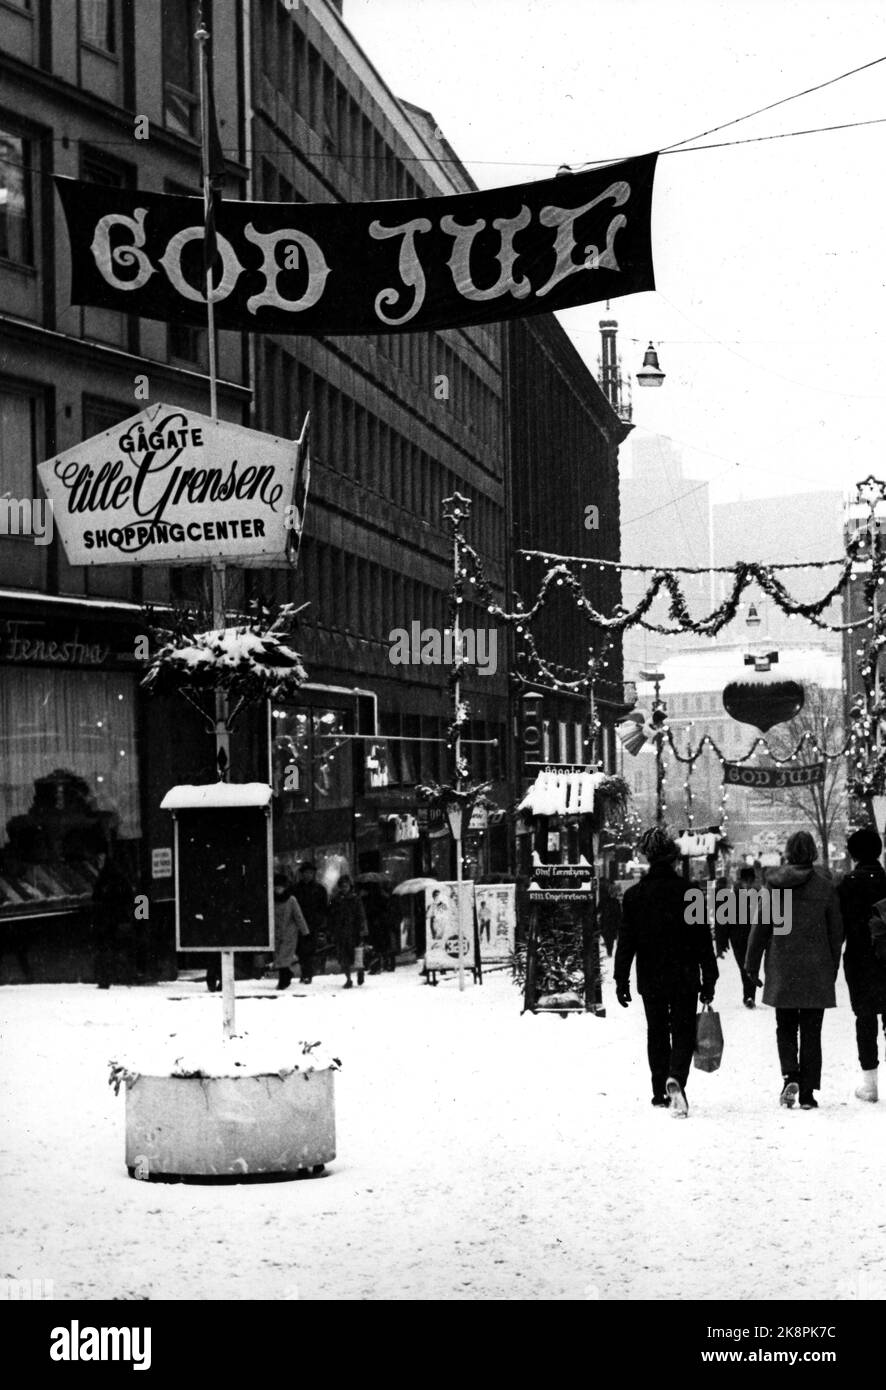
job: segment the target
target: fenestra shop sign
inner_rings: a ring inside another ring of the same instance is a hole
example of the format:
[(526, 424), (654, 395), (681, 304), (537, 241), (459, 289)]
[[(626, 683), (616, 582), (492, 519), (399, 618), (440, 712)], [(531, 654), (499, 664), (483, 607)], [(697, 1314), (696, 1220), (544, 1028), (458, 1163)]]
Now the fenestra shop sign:
[(285, 562), (301, 530), (303, 508), (295, 500), (305, 489), (296, 487), (307, 470), (307, 422), (299, 440), (284, 440), (178, 407), (157, 404), (40, 465), (38, 471), (71, 565), (171, 564), (223, 557), (242, 565)]

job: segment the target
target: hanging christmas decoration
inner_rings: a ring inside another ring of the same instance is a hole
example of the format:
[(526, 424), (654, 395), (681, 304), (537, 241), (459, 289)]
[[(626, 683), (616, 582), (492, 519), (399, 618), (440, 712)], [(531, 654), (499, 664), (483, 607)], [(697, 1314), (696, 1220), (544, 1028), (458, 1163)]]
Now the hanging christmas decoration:
[(750, 724), (765, 733), (776, 725), (793, 719), (802, 709), (805, 697), (803, 687), (794, 680), (765, 681), (761, 680), (742, 680), (728, 683), (721, 696), (725, 710), (733, 718), (740, 722)]

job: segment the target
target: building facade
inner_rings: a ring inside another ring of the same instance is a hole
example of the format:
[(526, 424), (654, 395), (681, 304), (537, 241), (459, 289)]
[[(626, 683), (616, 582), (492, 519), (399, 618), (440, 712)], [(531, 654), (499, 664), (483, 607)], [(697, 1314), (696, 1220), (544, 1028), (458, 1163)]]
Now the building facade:
[[(457, 490), (472, 502), (468, 534), (498, 595), (510, 584), (511, 545), (576, 544), (583, 536), (571, 502), (555, 526), (542, 505), (551, 478), (573, 480), (576, 506), (607, 494), (599, 543), (617, 557), (616, 419), (555, 320), (540, 317), (506, 338), (499, 326), (360, 338), (218, 334), (219, 416), (293, 439), (311, 411), (313, 476), (298, 571), (228, 569), (227, 608), (238, 613), (257, 600), (303, 604), (295, 640), (310, 675), (297, 700), (251, 711), (232, 738), (232, 777), (273, 782), (275, 856), (289, 868), (308, 854), (324, 869), (451, 875), (453, 846), (442, 817), (419, 806), (416, 784), (452, 777), (445, 732), (453, 711), (444, 668), (390, 661), (396, 631), (447, 627), (453, 544), (442, 518), (442, 500)], [(37, 499), (36, 465), (159, 400), (209, 414), (205, 331), (70, 305), (68, 246), (52, 175), (197, 196), (201, 185), (195, 0), (1, 0), (0, 16), (0, 342), (0, 494)], [(48, 978), (88, 974), (88, 907), (98, 846), (112, 829), (131, 877), (150, 902), (149, 949), (155, 968), (172, 941), (171, 824), (159, 801), (172, 783), (214, 779), (214, 740), (185, 701), (144, 696), (134, 652), (146, 626), (144, 608), (208, 602), (206, 568), (70, 568), (58, 539), (0, 535), (0, 923), (17, 923), (12, 943), (39, 939)], [(206, 1), (202, 9), (213, 40), (216, 103), (230, 199), (344, 202), (462, 192), (473, 185), (428, 113), (396, 98), (328, 0), (294, 7), (277, 0)], [(473, 776), (491, 782), (494, 803), (509, 808), (516, 787), (509, 640), (502, 632), (494, 670), (468, 672), (462, 692), (471, 710), (463, 747)], [(468, 872), (502, 874), (511, 860), (504, 820), (467, 839)], [(580, 714), (552, 705), (550, 718), (564, 756), (578, 756)], [(466, 602), (461, 624), (476, 631), (490, 627), (486, 609)], [(546, 479), (539, 474), (538, 439), (551, 451)], [(564, 663), (581, 638), (557, 648)]]

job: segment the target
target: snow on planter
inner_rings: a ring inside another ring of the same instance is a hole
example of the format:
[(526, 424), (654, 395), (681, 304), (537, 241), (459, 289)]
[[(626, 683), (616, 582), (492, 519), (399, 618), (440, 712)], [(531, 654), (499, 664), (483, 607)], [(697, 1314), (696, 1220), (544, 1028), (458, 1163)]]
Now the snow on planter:
[(112, 1061), (110, 1080), (116, 1091), (126, 1086), (126, 1167), (134, 1178), (210, 1177), (236, 1179), (255, 1176), (317, 1172), (335, 1156), (334, 1074), (341, 1064), (317, 1043), (295, 1043), (281, 1062), (281, 1044), (242, 1035), (226, 1041), (187, 1040), (175, 1035), (156, 1043), (148, 1043), (126, 1063)]

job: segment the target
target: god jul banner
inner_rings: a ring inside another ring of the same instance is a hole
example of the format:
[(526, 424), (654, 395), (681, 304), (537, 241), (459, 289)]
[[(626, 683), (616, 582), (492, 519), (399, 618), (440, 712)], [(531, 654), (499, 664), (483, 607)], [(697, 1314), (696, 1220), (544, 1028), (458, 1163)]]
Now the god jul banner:
[(825, 766), (823, 762), (792, 767), (754, 767), (726, 762), (723, 766), (723, 779), (726, 784), (742, 786), (751, 789), (786, 789), (819, 785), (824, 784)]
[(38, 473), (50, 502), (69, 563), (77, 565), (188, 563), (220, 557), (247, 567), (289, 562), (297, 547), (303, 519), (309, 465), (307, 420), (298, 441), (285, 440), (177, 407), (157, 404), (38, 466)]
[[(650, 221), (656, 153), (590, 171), (528, 184), (446, 197), (350, 204), (222, 202), (216, 220), (219, 256), (212, 295), (218, 327), (275, 333), (362, 334), (425, 330), (483, 323), (554, 310), (654, 289)], [(148, 318), (205, 324), (205, 286), (203, 282), (203, 205), (200, 199), (104, 187), (56, 177), (72, 248), (72, 302), (119, 310)]]

